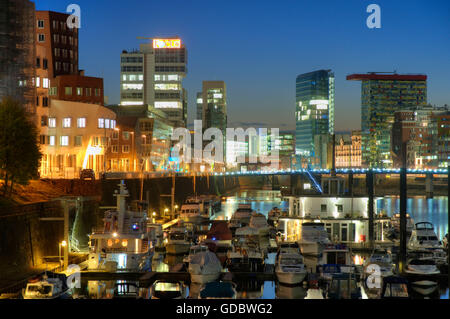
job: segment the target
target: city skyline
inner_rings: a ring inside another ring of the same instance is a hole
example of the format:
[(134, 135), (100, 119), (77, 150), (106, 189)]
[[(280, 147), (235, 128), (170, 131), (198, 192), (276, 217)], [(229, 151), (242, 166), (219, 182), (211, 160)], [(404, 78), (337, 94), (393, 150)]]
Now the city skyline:
[[(204, 80), (223, 80), (228, 83), (229, 99), (229, 126), (265, 126), (291, 130), (295, 128), (295, 78), (300, 74), (322, 69), (332, 69), (336, 77), (336, 131), (359, 129), (361, 119), (360, 88), (357, 84), (346, 81), (346, 76), (352, 73), (364, 73), (374, 71), (396, 71), (400, 73), (427, 73), (429, 80), (429, 103), (437, 105), (449, 104), (450, 98), (446, 90), (448, 83), (446, 75), (450, 69), (450, 63), (445, 54), (449, 47), (446, 37), (450, 29), (448, 4), (442, 1), (428, 5), (423, 2), (408, 2), (408, 6), (398, 3), (378, 1), (382, 11), (382, 28), (370, 30), (366, 25), (368, 2), (325, 3), (315, 4), (303, 2), (274, 4), (269, 5), (265, 3), (259, 3), (257, 9), (249, 3), (239, 4), (233, 1), (223, 8), (216, 4), (205, 7), (202, 1), (187, 3), (175, 2), (169, 15), (152, 14), (161, 11), (164, 4), (139, 4), (140, 10), (124, 10), (119, 4), (101, 1), (77, 1), (81, 8), (82, 26), (80, 33), (80, 67), (105, 78), (105, 92), (110, 104), (119, 103), (120, 87), (120, 53), (124, 50), (136, 49), (140, 42), (135, 39), (139, 36), (180, 36), (188, 51), (188, 75), (184, 81), (189, 100), (188, 123), (192, 123), (195, 117), (196, 95)], [(38, 10), (64, 11), (69, 3), (50, 0), (41, 0), (36, 5)], [(272, 63), (271, 56), (281, 49), (285, 53), (278, 63)], [(214, 14), (214, 19), (200, 20), (202, 10)], [(316, 26), (315, 32), (304, 32), (311, 24)], [(100, 28), (106, 21), (123, 21), (116, 23), (109, 22), (109, 28)], [(415, 44), (420, 40), (420, 48), (427, 47), (426, 53)], [(274, 106), (277, 110), (277, 118), (272, 115)], [(98, 18), (99, 9), (103, 11), (103, 16)], [(257, 21), (252, 14), (258, 13)], [(200, 23), (189, 23), (194, 20)]]

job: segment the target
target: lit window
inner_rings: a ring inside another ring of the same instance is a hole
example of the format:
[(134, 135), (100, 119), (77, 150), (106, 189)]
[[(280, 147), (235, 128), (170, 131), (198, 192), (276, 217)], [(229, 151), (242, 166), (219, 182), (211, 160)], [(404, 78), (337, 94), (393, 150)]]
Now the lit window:
[(56, 128), (56, 118), (49, 118), (48, 120), (48, 124), (49, 128)]
[(124, 145), (122, 149), (122, 153), (129, 153), (130, 151), (129, 145)]
[(140, 74), (138, 76), (139, 81), (143, 81), (143, 76), (144, 75)]
[(40, 87), (40, 79), (38, 76), (36, 79), (36, 87)]
[(157, 83), (155, 85), (155, 90), (179, 90), (179, 85), (177, 84), (158, 83)]
[(115, 129), (116, 127), (116, 120), (111, 120), (111, 129)]
[(103, 118), (99, 118), (98, 121), (98, 128), (104, 128), (104, 119)]
[(82, 93), (83, 91), (83, 89), (79, 87), (77, 89), (77, 95), (80, 96), (84, 93)]
[(43, 88), (49, 88), (49, 79), (47, 78), (43, 78)]
[(64, 118), (63, 121), (63, 128), (70, 128), (71, 126), (71, 118)]
[(86, 118), (78, 118), (77, 123), (78, 128), (85, 128), (86, 126)]
[(55, 146), (55, 136), (49, 136), (49, 145), (51, 146)]
[(69, 136), (61, 136), (61, 141), (60, 145), (63, 146), (68, 146), (69, 144)]
[(142, 90), (143, 88), (143, 84), (123, 84), (123, 90)]
[(167, 78), (168, 81), (177, 81), (179, 80), (179, 76), (177, 75), (168, 75)]
[(167, 108), (176, 109), (181, 108), (181, 102), (172, 101), (170, 101), (165, 102), (155, 102), (155, 108)]
[(105, 128), (108, 129), (110, 128), (110, 120), (109, 119), (105, 119)]

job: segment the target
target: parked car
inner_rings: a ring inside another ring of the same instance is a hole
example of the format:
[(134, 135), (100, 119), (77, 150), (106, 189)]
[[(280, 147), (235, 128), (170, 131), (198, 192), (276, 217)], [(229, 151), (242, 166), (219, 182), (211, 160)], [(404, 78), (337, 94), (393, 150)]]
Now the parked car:
[(89, 179), (94, 180), (95, 180), (95, 174), (94, 170), (90, 169), (82, 169), (80, 173), (80, 179), (83, 180)]

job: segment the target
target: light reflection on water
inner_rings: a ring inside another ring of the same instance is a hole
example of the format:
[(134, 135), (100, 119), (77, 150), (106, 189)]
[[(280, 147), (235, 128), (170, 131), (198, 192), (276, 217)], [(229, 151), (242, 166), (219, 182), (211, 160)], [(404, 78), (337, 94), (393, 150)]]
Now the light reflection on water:
[[(254, 210), (267, 216), (269, 211), (274, 207), (278, 207), (282, 210), (288, 210), (288, 203), (282, 201), (280, 193), (276, 191), (242, 191), (228, 197), (227, 201), (222, 203), (222, 210), (215, 215), (213, 219), (220, 220), (229, 220), (237, 208), (240, 203), (251, 203)], [(415, 222), (427, 221), (433, 223), (440, 239), (448, 232), (447, 203), (447, 197), (437, 197), (433, 199), (427, 199), (424, 197), (409, 198), (407, 204), (408, 213), (411, 214)], [(273, 282), (265, 282), (263, 283), (240, 283), (237, 288), (239, 299), (269, 299), (282, 298), (303, 299), (306, 295), (306, 291), (302, 286), (290, 287), (279, 285)], [(387, 197), (376, 200), (378, 211), (384, 210), (390, 217), (399, 211), (399, 198), (391, 197)], [(178, 263), (182, 262), (183, 256), (168, 256), (155, 263), (155, 271), (167, 272), (170, 267)], [(197, 298), (201, 288), (197, 285), (192, 285), (190, 290), (187, 286), (186, 296), (193, 298)], [(114, 286), (114, 282), (109, 283), (103, 283), (104, 287), (109, 287), (108, 291), (104, 295), (100, 292), (95, 296), (101, 298), (111, 298), (111, 290)], [(314, 262), (305, 257), (305, 263), (309, 269), (313, 268)], [(448, 299), (449, 294), (448, 290), (441, 290), (441, 299)], [(268, 259), (265, 263), (274, 263), (274, 254), (269, 254)], [(141, 294), (146, 298), (148, 298), (149, 289), (142, 289)]]

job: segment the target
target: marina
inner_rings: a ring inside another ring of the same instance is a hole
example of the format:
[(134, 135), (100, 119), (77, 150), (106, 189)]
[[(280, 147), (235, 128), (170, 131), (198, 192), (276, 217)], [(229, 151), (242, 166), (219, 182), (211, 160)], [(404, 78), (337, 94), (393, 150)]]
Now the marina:
[[(223, 299), (383, 299), (390, 281), (401, 283), (403, 279), (408, 290), (402, 297), (439, 299), (448, 297), (446, 268), (448, 260), (439, 240), (447, 230), (445, 224), (434, 225), (434, 207), (446, 207), (446, 198), (428, 199), (425, 206), (420, 198), (410, 199), (411, 217), (416, 221), (408, 245), (408, 263), (405, 275), (399, 276), (397, 263), (398, 241), (385, 237), (383, 231), (373, 248), (364, 243), (364, 236), (359, 228), (351, 225), (359, 218), (351, 217), (328, 216), (320, 200), (329, 200), (312, 197), (304, 200), (316, 200), (322, 209), (321, 215), (298, 217), (298, 209), (291, 210), (293, 199), (284, 197), (277, 191), (242, 190), (228, 195), (207, 219), (188, 221), (182, 218), (183, 207), (179, 217), (161, 224), (148, 217), (146, 211), (135, 212), (125, 203), (129, 194), (125, 182), (121, 182), (115, 194), (118, 206), (105, 212), (104, 228), (93, 231), (90, 240), (90, 249), (85, 262), (81, 263), (80, 284), (78, 288), (67, 289), (67, 297), (75, 299), (112, 299), (116, 298), (149, 299), (182, 298), (193, 299), (217, 299), (217, 287), (225, 287), (228, 292)], [(375, 210), (384, 210), (381, 223), (395, 227), (391, 223), (395, 219), (397, 198), (380, 198), (375, 201)], [(27, 297), (31, 294), (9, 291), (9, 296)], [(380, 277), (373, 277), (374, 271), (381, 271)], [(300, 205), (300, 210), (315, 212)], [(431, 242), (423, 241), (425, 235)]]

